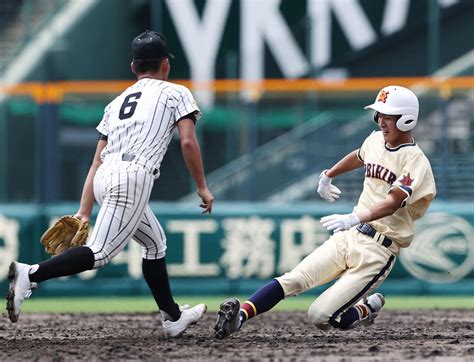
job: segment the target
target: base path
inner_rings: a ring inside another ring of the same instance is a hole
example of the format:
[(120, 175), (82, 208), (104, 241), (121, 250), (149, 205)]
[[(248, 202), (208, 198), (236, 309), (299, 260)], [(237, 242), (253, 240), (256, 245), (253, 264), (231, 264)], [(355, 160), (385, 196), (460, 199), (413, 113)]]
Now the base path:
[(224, 360), (271, 360), (275, 359), (345, 361), (427, 360), (432, 361), (455, 361), (474, 360), (474, 309), (461, 310), (407, 311), (383, 311), (372, 327), (355, 329), (347, 332), (338, 331), (322, 332), (313, 327), (307, 320), (305, 312), (272, 312), (259, 316), (252, 320), (240, 331), (223, 340), (214, 340), (212, 327), (216, 318), (216, 313), (207, 313), (199, 323), (188, 330), (181, 339), (164, 340), (159, 314), (23, 314), (15, 326), (6, 317), (0, 318), (0, 361), (19, 360), (85, 359), (90, 360), (157, 360), (162, 359), (211, 361)]

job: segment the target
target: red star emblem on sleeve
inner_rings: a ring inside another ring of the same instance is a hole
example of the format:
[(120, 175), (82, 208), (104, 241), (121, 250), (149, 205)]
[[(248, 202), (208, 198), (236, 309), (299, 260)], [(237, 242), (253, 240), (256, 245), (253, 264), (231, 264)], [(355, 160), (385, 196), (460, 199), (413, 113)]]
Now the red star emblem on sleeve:
[(403, 179), (401, 180), (401, 184), (404, 186), (409, 186), (407, 187), (411, 186), (414, 180), (410, 178), (410, 174), (409, 172), (407, 176), (403, 175)]

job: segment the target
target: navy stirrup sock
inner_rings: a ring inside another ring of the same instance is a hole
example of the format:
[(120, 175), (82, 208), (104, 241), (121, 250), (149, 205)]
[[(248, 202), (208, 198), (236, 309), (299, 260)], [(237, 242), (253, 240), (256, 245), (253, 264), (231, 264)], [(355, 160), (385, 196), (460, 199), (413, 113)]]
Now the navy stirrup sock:
[(92, 251), (89, 247), (81, 246), (83, 247), (76, 247), (66, 250), (60, 254), (38, 264), (38, 268), (35, 272), (30, 274), (29, 277), (30, 281), (39, 283), (50, 279), (77, 274), (84, 271), (93, 269), (94, 263), (94, 255)]
[(360, 316), (358, 312), (355, 307), (351, 307), (345, 312), (341, 315), (339, 323), (334, 320), (330, 320), (329, 322), (333, 327), (341, 329), (347, 329), (351, 328), (354, 324), (354, 323), (360, 319)]
[(263, 313), (271, 309), (283, 299), (284, 299), (284, 292), (279, 282), (274, 279), (257, 290), (246, 302), (241, 305), (240, 314), (242, 323), (258, 314)]

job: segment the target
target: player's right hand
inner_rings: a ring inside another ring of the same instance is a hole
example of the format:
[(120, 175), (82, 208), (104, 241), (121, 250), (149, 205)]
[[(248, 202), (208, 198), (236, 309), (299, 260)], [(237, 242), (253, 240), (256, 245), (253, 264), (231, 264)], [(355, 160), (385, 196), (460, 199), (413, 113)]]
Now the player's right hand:
[(202, 200), (202, 202), (199, 206), (205, 210), (202, 211), (203, 215), (205, 213), (211, 213), (212, 211), (212, 207), (214, 198), (212, 194), (207, 187), (201, 189), (198, 189), (197, 193)]
[(332, 180), (333, 179), (329, 177), (324, 173), (328, 170), (324, 170), (320, 175), (319, 178), (319, 182), (317, 190), (317, 192), (320, 196), (322, 198), (327, 201), (331, 203), (335, 202), (340, 196), (341, 192), (337, 187), (331, 184)]

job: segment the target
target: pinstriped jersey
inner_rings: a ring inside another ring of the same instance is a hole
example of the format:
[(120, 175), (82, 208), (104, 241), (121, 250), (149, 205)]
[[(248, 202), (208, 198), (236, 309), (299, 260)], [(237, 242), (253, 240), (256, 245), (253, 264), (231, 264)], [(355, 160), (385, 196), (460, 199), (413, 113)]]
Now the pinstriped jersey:
[(376, 203), (384, 200), (392, 188), (398, 188), (404, 192), (406, 196), (400, 208), (393, 214), (369, 223), (379, 232), (397, 242), (400, 247), (407, 247), (412, 242), (414, 231), (414, 221), (424, 215), (436, 194), (435, 181), (429, 161), (415, 142), (400, 145), (394, 148), (390, 148), (385, 143), (382, 132), (378, 131), (372, 133), (363, 143), (357, 154), (360, 160), (364, 163), (365, 177), (363, 189), (357, 205), (353, 210), (358, 211), (370, 208)]
[(99, 132), (107, 137), (107, 144), (101, 154), (101, 159), (110, 154), (128, 154), (148, 160), (158, 171), (179, 119), (193, 113), (197, 121), (200, 117), (201, 113), (189, 89), (181, 85), (150, 78), (143, 78), (128, 88), (105, 107), (103, 118), (97, 128)]

